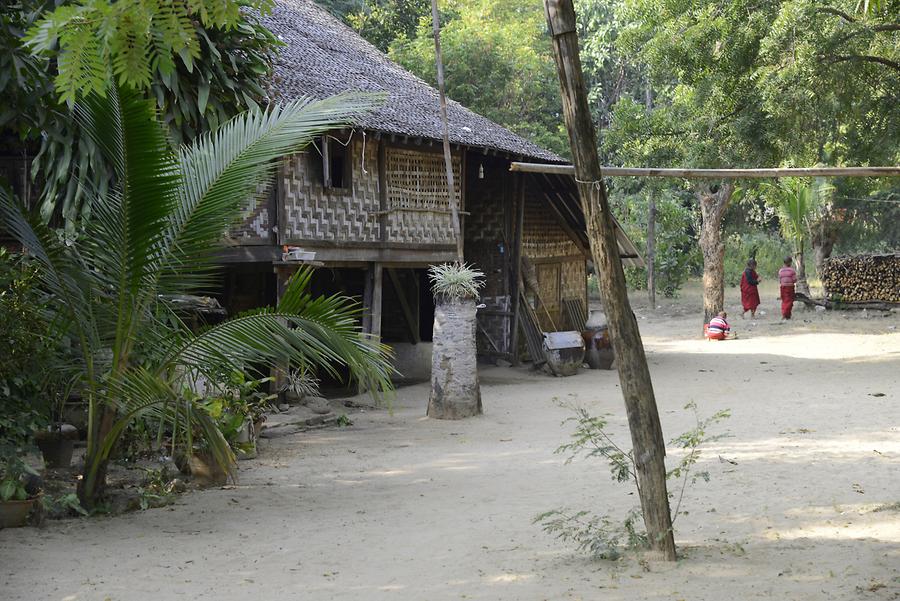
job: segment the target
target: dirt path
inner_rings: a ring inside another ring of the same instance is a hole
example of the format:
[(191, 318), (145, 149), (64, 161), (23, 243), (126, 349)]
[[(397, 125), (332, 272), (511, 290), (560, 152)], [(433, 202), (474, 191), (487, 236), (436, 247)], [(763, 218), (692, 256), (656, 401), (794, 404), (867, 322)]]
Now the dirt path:
[(718, 343), (696, 341), (697, 317), (650, 317), (639, 311), (666, 435), (671, 437), (691, 427), (691, 416), (681, 407), (693, 399), (704, 415), (729, 407), (733, 416), (722, 425), (731, 435), (705, 450), (701, 463), (712, 479), (688, 491), (675, 534), (683, 560), (671, 565), (588, 561), (530, 523), (535, 513), (561, 506), (621, 515), (637, 501), (626, 486), (613, 483), (601, 461), (579, 461), (567, 466), (553, 452), (571, 430), (559, 423), (569, 415), (553, 398), (611, 415), (612, 431), (628, 440), (615, 372), (584, 372), (572, 378), (556, 379), (517, 370), (493, 368), (483, 371), (484, 417), (460, 422), (425, 420), (426, 386), (400, 389), (393, 416), (381, 410), (357, 415), (353, 427), (270, 440), (260, 459), (245, 463), (238, 488), (189, 494), (172, 507), (115, 518), (56, 522), (41, 530), (0, 531), (0, 596), (5, 600), (257, 600), (632, 599), (896, 599), (900, 597), (900, 339), (898, 316), (845, 317), (799, 312), (791, 325), (776, 325), (774, 300), (768, 300), (768, 315), (754, 326), (734, 318), (742, 339)]

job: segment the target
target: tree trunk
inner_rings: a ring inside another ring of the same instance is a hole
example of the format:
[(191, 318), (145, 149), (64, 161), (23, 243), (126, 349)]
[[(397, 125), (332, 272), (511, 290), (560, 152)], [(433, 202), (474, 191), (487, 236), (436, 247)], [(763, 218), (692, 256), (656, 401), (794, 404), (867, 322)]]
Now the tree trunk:
[(695, 190), (701, 209), (701, 221), (700, 244), (703, 257), (703, 281), (704, 325), (724, 308), (724, 260), (725, 246), (722, 237), (722, 222), (735, 185), (729, 182), (717, 186), (699, 187)]
[(675, 561), (676, 555), (666, 482), (665, 445), (648, 366), (636, 320), (629, 303), (623, 268), (597, 152), (596, 135), (591, 116), (579, 53), (576, 19), (572, 0), (544, 0), (561, 90), (563, 111), (572, 153), (581, 207), (584, 214), (591, 251), (615, 349), (621, 389), (624, 398), (631, 437), (642, 512), (652, 555), (664, 560)]
[(825, 260), (831, 257), (835, 243), (837, 242), (839, 236), (838, 227), (824, 219), (812, 228), (811, 244), (814, 252), (814, 259), (816, 271), (819, 277), (822, 278)]
[(475, 341), (476, 319), (475, 301), (471, 299), (456, 300), (452, 301), (436, 299), (433, 333), (431, 392), (427, 412), (428, 417), (440, 419), (460, 419), (481, 414), (482, 406), (477, 368)]
[(84, 457), (84, 468), (82, 477), (78, 482), (76, 492), (82, 506), (88, 510), (92, 510), (105, 492), (107, 474), (109, 459), (109, 454), (103, 452), (104, 442), (111, 432), (116, 416), (116, 412), (107, 406), (103, 411), (96, 433), (88, 433), (94, 436), (94, 443), (91, 447), (91, 452)]
[(810, 292), (805, 270), (805, 245), (802, 239), (800, 240), (797, 249), (794, 254), (794, 262), (796, 266), (797, 277), (797, 281), (795, 286), (795, 290), (809, 297)]
[(655, 196), (651, 190), (649, 204), (647, 243), (647, 272), (648, 298), (651, 310), (655, 311), (656, 307), (656, 277), (655, 253), (656, 247), (655, 243), (656, 225), (656, 207)]

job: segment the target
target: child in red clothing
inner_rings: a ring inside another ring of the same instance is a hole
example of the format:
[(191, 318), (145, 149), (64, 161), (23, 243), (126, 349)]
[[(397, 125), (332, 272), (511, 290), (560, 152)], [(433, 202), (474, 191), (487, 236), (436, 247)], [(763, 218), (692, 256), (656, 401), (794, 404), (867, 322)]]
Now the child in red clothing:
[(781, 310), (783, 319), (787, 320), (791, 318), (793, 305), (795, 298), (795, 286), (797, 279), (796, 271), (792, 267), (792, 257), (786, 257), (784, 261), (784, 265), (779, 271), (778, 275), (780, 283), (781, 301)]
[(742, 276), (740, 284), (742, 307), (743, 309), (741, 317), (743, 318), (747, 311), (751, 311), (751, 318), (755, 318), (755, 312), (760, 303), (760, 299), (758, 289), (760, 278), (755, 269), (757, 265), (755, 259), (750, 259), (747, 263), (747, 267)]

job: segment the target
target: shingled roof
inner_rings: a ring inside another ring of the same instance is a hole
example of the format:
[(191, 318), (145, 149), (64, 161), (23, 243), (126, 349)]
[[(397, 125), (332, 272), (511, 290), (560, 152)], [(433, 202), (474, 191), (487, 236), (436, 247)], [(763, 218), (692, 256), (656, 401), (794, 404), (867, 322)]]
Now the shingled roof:
[[(275, 62), (272, 92), (276, 100), (288, 100), (304, 96), (320, 99), (345, 91), (388, 92), (388, 99), (379, 109), (359, 119), (358, 126), (366, 129), (405, 136), (438, 140), (442, 139), (438, 92), (422, 80), (402, 68), (347, 26), (311, 0), (277, 0), (272, 11), (262, 19), (263, 23), (285, 43)], [(543, 161), (563, 162), (559, 156), (528, 141), (456, 102), (448, 100), (449, 139), (453, 143), (473, 147), (491, 149)]]

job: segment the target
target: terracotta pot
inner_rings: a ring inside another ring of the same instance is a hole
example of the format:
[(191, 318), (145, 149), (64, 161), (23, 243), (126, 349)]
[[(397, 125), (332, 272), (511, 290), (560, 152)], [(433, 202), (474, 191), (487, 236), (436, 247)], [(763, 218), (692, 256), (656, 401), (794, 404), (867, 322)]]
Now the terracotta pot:
[(216, 461), (212, 455), (204, 452), (196, 452), (188, 459), (188, 472), (196, 484), (201, 487), (205, 487), (224, 486), (228, 480), (228, 474)]
[(0, 529), (5, 528), (11, 528), (24, 526), (28, 516), (37, 498), (23, 500), (13, 500), (0, 502)]

